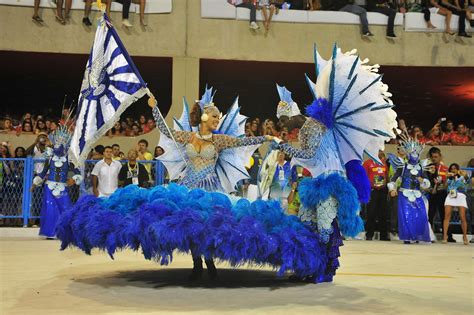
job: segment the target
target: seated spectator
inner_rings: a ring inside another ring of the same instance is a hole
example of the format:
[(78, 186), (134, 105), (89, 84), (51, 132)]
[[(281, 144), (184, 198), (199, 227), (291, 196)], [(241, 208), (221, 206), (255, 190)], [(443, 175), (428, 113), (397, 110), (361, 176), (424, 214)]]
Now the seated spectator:
[(422, 11), (424, 14), (424, 18), (427, 24), (428, 29), (433, 29), (437, 28), (431, 23), (431, 14), (439, 14), (445, 16), (445, 33), (450, 35), (454, 35), (454, 32), (451, 30), (450, 23), (452, 16), (452, 12), (443, 7), (439, 5), (437, 0), (422, 0)]
[(396, 15), (397, 12), (393, 9), (390, 6), (387, 0), (367, 0), (367, 6), (369, 11), (373, 12), (377, 12), (385, 15), (388, 16), (388, 21), (387, 26), (386, 37), (390, 39), (395, 39), (397, 38), (394, 32), (394, 23)]
[(352, 13), (358, 15), (360, 19), (362, 30), (362, 35), (367, 37), (368, 36), (374, 36), (369, 30), (368, 22), (367, 17), (367, 11), (362, 7), (358, 5), (354, 4), (354, 0), (322, 0), (322, 9), (332, 11), (340, 11)]
[[(115, 0), (115, 1), (120, 3), (123, 5), (122, 12), (122, 25), (126, 27), (131, 27), (133, 26), (128, 19), (129, 18), (129, 14), (131, 2), (131, 0)], [(112, 2), (112, 0), (108, 0), (107, 3), (106, 11), (108, 16), (110, 17), (110, 10)]]
[(143, 132), (140, 126), (136, 123), (132, 125), (131, 132), (131, 136), (135, 136), (142, 135), (143, 133)]
[(84, 16), (82, 20), (82, 23), (86, 26), (92, 26), (92, 24), (89, 18), (90, 12), (91, 12), (92, 4), (92, 0), (84, 0), (85, 4), (84, 11)]
[(5, 118), (3, 123), (3, 127), (1, 131), (4, 133), (9, 133), (14, 131), (14, 128), (12, 123), (12, 119), (7, 117), (8, 118)]
[(470, 138), (468, 134), (468, 129), (467, 129), (465, 124), (464, 123), (460, 123), (457, 128), (457, 132), (453, 135), (451, 139), (451, 143), (454, 145), (471, 145), (472, 143)]
[[(454, 14), (459, 16), (458, 29), (458, 36), (460, 36), (469, 38), (473, 37), (470, 34), (466, 33), (465, 28), (466, 11), (462, 9), (459, 5), (452, 4), (447, 0), (440, 0), (439, 5), (444, 8), (450, 11)], [(459, 3), (457, 0), (455, 2)]]
[(51, 121), (50, 123), (49, 132), (50, 133), (54, 132), (57, 128), (57, 123), (55, 121)]
[(145, 167), (141, 164), (137, 162), (138, 152), (134, 149), (130, 149), (127, 154), (128, 158), (128, 162), (122, 166), (120, 170), (118, 175), (118, 179), (119, 187), (124, 187), (130, 185), (137, 185), (140, 187), (146, 187), (149, 180), (149, 175)]
[(139, 8), (140, 24), (144, 27), (146, 27), (148, 25), (145, 21), (145, 16), (146, 0), (136, 0), (133, 2), (139, 2)]
[(237, 7), (249, 8), (250, 12), (250, 18), (249, 25), (250, 29), (254, 30), (258, 30), (260, 28), (256, 22), (256, 12), (257, 8), (253, 0), (227, 0), (228, 2), (229, 3)]
[(412, 126), (411, 131), (411, 137), (418, 140), (420, 143), (425, 144), (429, 141), (426, 137), (424, 137), (423, 131), (419, 126), (415, 125), (416, 126)]
[(56, 0), (56, 21), (63, 25), (65, 25), (67, 20), (69, 20), (70, 16), (70, 12), (72, 4), (72, 0), (66, 0), (65, 2), (64, 15), (63, 14), (63, 6), (64, 0)]
[(427, 133), (428, 143), (431, 145), (440, 145), (442, 141), (443, 135), (439, 122)]
[(143, 128), (143, 133), (148, 133), (152, 131), (154, 128), (155, 130), (155, 123), (154, 119), (149, 118)]
[(29, 120), (25, 120), (23, 123), (21, 131), (23, 133), (33, 133), (32, 125), (30, 121)]
[(312, 11), (315, 10), (320, 10), (322, 6), (321, 5), (321, 1), (319, 0), (307, 0), (308, 4), (308, 10)]
[(258, 3), (258, 8), (261, 9), (264, 20), (263, 24), (265, 29), (266, 34), (269, 30), (270, 24), (274, 13), (276, 12), (276, 8), (274, 4), (269, 0), (259, 0)]
[(144, 128), (146, 125), (146, 121), (147, 121), (145, 116), (144, 115), (140, 115), (138, 122), (139, 125), (142, 130), (144, 130)]
[(38, 23), (42, 23), (43, 21), (41, 17), (39, 15), (39, 10), (40, 0), (34, 0), (34, 13), (32, 17), (33, 21), (37, 22)]
[(122, 127), (120, 122), (116, 122), (112, 128), (107, 132), (107, 135), (111, 137), (116, 136), (123, 136), (124, 134)]
[(47, 132), (47, 128), (44, 120), (40, 119), (38, 119), (36, 123), (35, 134), (38, 134), (42, 132)]

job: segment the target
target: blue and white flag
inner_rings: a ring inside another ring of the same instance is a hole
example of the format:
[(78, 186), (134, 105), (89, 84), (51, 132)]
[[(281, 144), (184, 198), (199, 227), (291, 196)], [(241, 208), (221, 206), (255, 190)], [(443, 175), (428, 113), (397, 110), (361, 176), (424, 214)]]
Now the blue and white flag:
[(76, 125), (69, 152), (70, 160), (78, 167), (82, 166), (88, 154), (97, 140), (106, 134), (119, 119), (121, 114), (133, 103), (147, 93), (147, 87), (121, 41), (117, 33), (105, 15), (100, 19), (96, 32), (94, 43), (86, 67), (79, 97)]

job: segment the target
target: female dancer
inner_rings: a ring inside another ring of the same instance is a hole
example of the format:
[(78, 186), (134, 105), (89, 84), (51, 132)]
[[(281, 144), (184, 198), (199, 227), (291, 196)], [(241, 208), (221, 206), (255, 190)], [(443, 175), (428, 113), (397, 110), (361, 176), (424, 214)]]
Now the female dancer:
[(461, 221), (461, 226), (463, 234), (463, 241), (464, 245), (468, 245), (467, 232), (467, 227), (466, 212), (467, 206), (466, 197), (465, 193), (467, 184), (468, 176), (466, 172), (460, 169), (459, 164), (454, 163), (449, 166), (448, 181), (447, 179), (448, 187), (448, 195), (445, 202), (445, 215), (443, 223), (443, 243), (447, 243), (447, 232), (449, 225), (452, 211), (452, 207), (458, 207), (460, 215)]
[[(216, 133), (221, 122), (222, 115), (213, 102), (214, 93), (212, 87), (208, 89), (207, 88), (201, 100), (196, 101), (191, 110), (188, 122), (183, 124), (198, 128), (194, 131), (174, 130), (168, 128), (156, 104), (155, 99), (151, 98), (148, 103), (153, 109), (153, 114), (157, 126), (163, 135), (176, 142), (183, 147), (166, 148), (169, 144), (164, 143), (165, 152), (170, 152), (170, 154), (177, 149), (181, 151), (184, 160), (186, 165), (179, 183), (191, 189), (195, 188), (199, 188), (209, 192), (226, 192), (222, 184), (218, 174), (217, 163), (219, 159), (219, 155), (222, 151), (233, 148), (247, 146), (253, 146), (264, 142), (273, 140), (273, 136), (247, 137), (238, 138), (223, 134)], [(201, 277), (203, 270), (202, 261), (200, 255), (193, 254), (193, 270), (190, 276), (190, 280), (194, 280)], [(206, 257), (205, 260), (210, 278), (213, 279), (217, 277), (217, 272), (215, 266), (211, 257)], [(170, 158), (165, 154), (157, 158), (165, 162)], [(235, 183), (229, 188), (234, 189)], [(186, 117), (181, 118), (186, 121)], [(172, 167), (168, 170), (172, 172)], [(184, 113), (186, 112), (186, 105)]]

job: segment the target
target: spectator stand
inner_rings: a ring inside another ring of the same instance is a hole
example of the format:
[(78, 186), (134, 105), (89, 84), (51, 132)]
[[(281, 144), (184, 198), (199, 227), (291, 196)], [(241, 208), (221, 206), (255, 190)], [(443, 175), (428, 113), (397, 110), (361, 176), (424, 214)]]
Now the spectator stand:
[[(172, 0), (154, 0), (152, 1), (147, 1), (145, 10), (145, 14), (163, 14), (172, 12)], [(0, 0), (0, 5), (23, 6), (30, 7), (34, 7), (34, 0)], [(72, 10), (84, 10), (84, 0), (72, 0)], [(56, 4), (52, 1), (48, 0), (47, 1), (43, 0), (44, 1), (40, 1), (40, 7), (45, 8), (56, 8)], [(111, 6), (111, 11), (122, 12), (122, 5), (114, 1)], [(129, 11), (131, 12), (139, 14), (139, 5), (134, 3), (133, 0)], [(93, 10), (97, 10), (94, 7)]]
[[(26, 158), (10, 158), (0, 159), (0, 164), (4, 165), (0, 170), (0, 219), (17, 219), (22, 221), (22, 225), (26, 227), (30, 219), (39, 219), (43, 202), (43, 190), (42, 186), (32, 190), (35, 166), (45, 161), (28, 157)], [(75, 185), (68, 187), (70, 197), (72, 202), (75, 203), (81, 195), (92, 193), (92, 182), (90, 174), (95, 164), (99, 160), (87, 160), (85, 163), (85, 178), (80, 188)], [(157, 160), (149, 161), (137, 161), (143, 164), (152, 164), (151, 172), (153, 176), (151, 182), (151, 186), (161, 185), (165, 183), (165, 168), (161, 162)]]
[[(280, 10), (278, 14), (273, 16), (272, 21), (279, 22), (302, 23), (316, 23), (339, 24), (351, 24), (360, 25), (360, 20), (357, 15), (345, 12), (333, 11), (314, 11), (292, 10)], [(201, 18), (224, 19), (249, 20), (250, 10), (243, 8), (237, 8), (225, 1), (221, 0), (201, 0)], [(368, 12), (367, 14), (369, 25), (386, 25), (388, 21), (388, 17), (382, 14), (374, 12)], [(397, 13), (394, 25), (399, 26), (403, 25), (403, 14)], [(257, 21), (263, 21), (263, 17), (260, 10), (257, 13)], [(423, 21), (423, 14), (421, 17)]]
[[(340, 24), (346, 24), (359, 25), (360, 21), (359, 16), (347, 12), (331, 11), (280, 10), (278, 15), (273, 16), (272, 21), (278, 22), (301, 23)], [(249, 20), (250, 10), (245, 8), (237, 8), (230, 4), (224, 0), (201, 0), (201, 17), (209, 19), (224, 19)], [(404, 13), (397, 13), (394, 24), (396, 26), (404, 26), (404, 30), (410, 32), (445, 32), (445, 17), (438, 14), (431, 14), (431, 21), (437, 29), (431, 30), (427, 29), (426, 23), (424, 19), (423, 13), (413, 12)], [(386, 25), (388, 21), (388, 17), (380, 13), (374, 12), (367, 12), (367, 16), (369, 25)], [(454, 32), (458, 30), (458, 26), (459, 16), (453, 15), (451, 21), (451, 28)], [(261, 11), (257, 11), (257, 21), (264, 21)], [(470, 32), (471, 26), (466, 22), (466, 30)]]

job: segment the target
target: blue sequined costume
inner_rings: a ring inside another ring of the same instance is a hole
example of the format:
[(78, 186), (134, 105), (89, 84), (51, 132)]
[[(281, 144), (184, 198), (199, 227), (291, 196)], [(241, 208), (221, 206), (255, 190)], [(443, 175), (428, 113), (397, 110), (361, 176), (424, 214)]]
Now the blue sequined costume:
[(393, 155), (389, 155), (390, 161), (397, 169), (388, 186), (391, 191), (396, 189), (395, 181), (401, 177), (401, 184), (398, 195), (398, 225), (399, 239), (405, 241), (419, 241), (430, 242), (430, 228), (427, 215), (427, 211), (422, 194), (422, 189), (426, 190), (431, 186), (424, 170), (424, 167), (419, 157), (424, 147), (418, 141), (411, 139), (402, 142), (401, 149), (407, 153), (408, 159), (407, 161)]
[(34, 185), (41, 185), (44, 181), (44, 195), (40, 218), (40, 229), (39, 234), (48, 237), (55, 237), (56, 233), (56, 228), (60, 215), (68, 209), (72, 208), (72, 204), (67, 189), (68, 172), (72, 170), (75, 174), (72, 178), (78, 186), (82, 180), (78, 170), (73, 167), (69, 162), (67, 156), (67, 149), (70, 141), (70, 137), (66, 126), (61, 126), (50, 136), (54, 149), (48, 148), (45, 155), (46, 161), (42, 172), (34, 178)]

